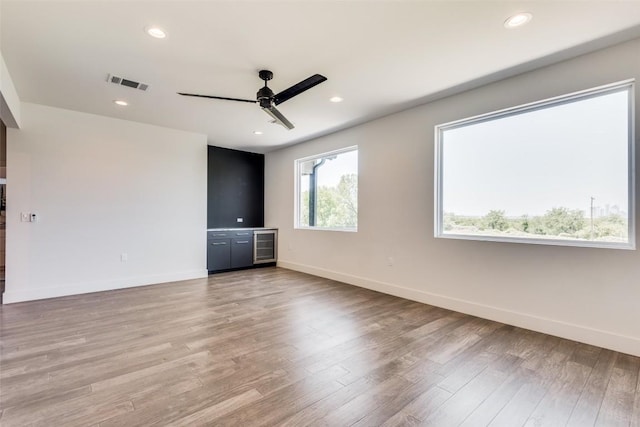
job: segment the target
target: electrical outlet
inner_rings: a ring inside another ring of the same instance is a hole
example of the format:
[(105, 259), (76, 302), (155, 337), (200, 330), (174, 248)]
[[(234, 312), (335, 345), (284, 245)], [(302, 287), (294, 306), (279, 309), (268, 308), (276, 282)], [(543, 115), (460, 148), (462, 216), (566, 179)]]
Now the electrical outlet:
[(387, 265), (389, 266), (393, 266), (394, 264), (394, 258), (392, 257), (388, 257), (387, 260)]
[(128, 260), (128, 254), (126, 253), (121, 253), (120, 259), (121, 257), (121, 262), (127, 262)]
[(243, 223), (243, 218), (237, 218), (237, 223)]

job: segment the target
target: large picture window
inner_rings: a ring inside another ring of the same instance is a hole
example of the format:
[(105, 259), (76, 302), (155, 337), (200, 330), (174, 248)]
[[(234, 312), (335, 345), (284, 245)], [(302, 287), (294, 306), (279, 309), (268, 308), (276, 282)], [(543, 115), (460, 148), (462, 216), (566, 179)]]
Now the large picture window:
[(296, 170), (296, 228), (304, 228), (325, 229), (347, 231), (356, 231), (358, 214), (358, 151), (357, 146), (296, 160), (295, 166)]
[(626, 81), (560, 97), (436, 126), (436, 237), (562, 245), (635, 249), (634, 204), (634, 174), (633, 81)]

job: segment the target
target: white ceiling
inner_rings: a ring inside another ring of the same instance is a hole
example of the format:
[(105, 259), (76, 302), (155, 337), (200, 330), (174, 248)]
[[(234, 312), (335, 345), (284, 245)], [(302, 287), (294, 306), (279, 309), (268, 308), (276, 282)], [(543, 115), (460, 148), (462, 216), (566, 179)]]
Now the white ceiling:
[[(209, 144), (261, 152), (326, 134), (451, 92), (510, 75), (609, 44), (640, 36), (640, 1), (304, 1), (58, 1), (0, 1), (1, 50), (21, 100), (207, 134)], [(269, 122), (270, 118), (254, 104), (180, 97), (177, 91), (253, 99), (261, 84), (256, 71), (265, 68), (275, 72), (269, 85), (276, 93), (317, 72), (329, 80), (277, 107), (297, 127), (290, 131)], [(108, 73), (150, 84), (147, 93), (105, 82)], [(533, 13), (533, 20), (523, 28), (507, 30), (502, 24), (507, 17), (522, 10)], [(170, 35), (164, 40), (150, 38), (142, 29), (151, 24), (163, 27)], [(124, 108), (113, 105), (115, 99), (127, 99), (131, 104)], [(327, 100), (337, 94), (345, 101), (337, 105)], [(253, 130), (262, 130), (264, 134), (256, 137)]]

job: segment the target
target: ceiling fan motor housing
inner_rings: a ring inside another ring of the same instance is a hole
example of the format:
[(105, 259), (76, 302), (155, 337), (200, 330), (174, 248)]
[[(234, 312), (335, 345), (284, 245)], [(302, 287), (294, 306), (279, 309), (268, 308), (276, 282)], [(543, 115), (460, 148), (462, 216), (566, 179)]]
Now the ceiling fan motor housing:
[(265, 108), (271, 107), (273, 102), (274, 94), (272, 90), (266, 86), (263, 86), (257, 93), (257, 99), (260, 105), (260, 107)]

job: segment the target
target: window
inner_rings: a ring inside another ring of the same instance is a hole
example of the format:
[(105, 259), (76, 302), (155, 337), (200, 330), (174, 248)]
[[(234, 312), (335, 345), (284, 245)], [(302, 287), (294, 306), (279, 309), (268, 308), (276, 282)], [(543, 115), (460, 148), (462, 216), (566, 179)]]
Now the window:
[(296, 203), (295, 224), (296, 228), (306, 228), (357, 231), (358, 203), (358, 150), (356, 146), (318, 155), (296, 160)]
[(436, 126), (436, 215), (435, 237), (561, 245), (635, 249), (633, 99), (634, 82), (630, 80), (484, 115)]

